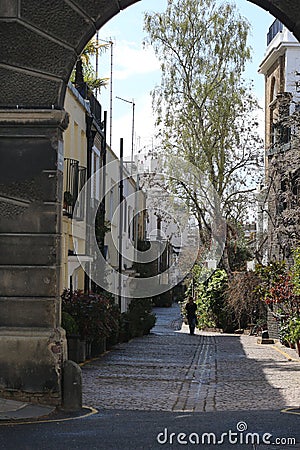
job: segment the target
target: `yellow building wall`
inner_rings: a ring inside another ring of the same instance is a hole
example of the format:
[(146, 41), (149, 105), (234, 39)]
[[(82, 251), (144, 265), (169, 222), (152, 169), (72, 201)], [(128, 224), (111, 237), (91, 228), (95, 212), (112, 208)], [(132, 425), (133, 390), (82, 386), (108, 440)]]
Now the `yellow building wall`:
[[(69, 125), (64, 134), (64, 157), (74, 159), (80, 162), (78, 166), (87, 167), (87, 150), (86, 127), (86, 111), (84, 107), (69, 87), (66, 93), (64, 109), (69, 113)], [(84, 289), (84, 272), (80, 265), (74, 269), (75, 263), (70, 264), (69, 251), (76, 251), (80, 254), (85, 254), (86, 248), (86, 225), (85, 221), (76, 222), (72, 231), (72, 222), (70, 218), (63, 214), (63, 218), (62, 255), (62, 260), (61, 283), (63, 289), (70, 287), (70, 275), (72, 275), (73, 281), (73, 289)], [(66, 173), (64, 173), (64, 192), (66, 188)], [(74, 239), (77, 249), (74, 248)], [(73, 268), (74, 272), (70, 273)]]

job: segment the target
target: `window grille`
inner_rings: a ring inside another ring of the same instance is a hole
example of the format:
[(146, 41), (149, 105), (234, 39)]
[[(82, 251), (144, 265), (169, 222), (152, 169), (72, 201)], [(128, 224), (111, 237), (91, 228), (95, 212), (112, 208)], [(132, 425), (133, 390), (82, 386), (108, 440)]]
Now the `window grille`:
[(65, 158), (64, 163), (65, 189), (64, 188), (63, 208), (64, 214), (70, 217), (74, 216), (73, 217), (78, 220), (84, 220), (85, 203), (84, 198), (76, 208), (76, 203), (79, 193), (84, 186), (86, 182), (87, 169), (79, 165), (79, 161), (74, 159), (69, 158)]

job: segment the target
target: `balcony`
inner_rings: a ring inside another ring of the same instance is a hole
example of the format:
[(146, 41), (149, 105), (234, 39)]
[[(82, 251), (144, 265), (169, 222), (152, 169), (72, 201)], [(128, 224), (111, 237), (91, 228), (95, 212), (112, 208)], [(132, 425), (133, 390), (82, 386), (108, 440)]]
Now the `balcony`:
[(79, 161), (74, 159), (69, 158), (65, 158), (64, 163), (64, 186), (63, 209), (63, 213), (65, 216), (72, 217), (77, 220), (84, 220), (85, 205), (85, 201), (81, 202), (76, 207), (76, 202), (79, 194), (81, 190), (84, 186), (86, 181), (87, 173), (87, 169), (79, 165)]
[(89, 101), (90, 105), (90, 110), (95, 120), (100, 127), (101, 127), (102, 108), (101, 105), (89, 87), (87, 83), (83, 82), (78, 84), (75, 84), (76, 91), (77, 90), (82, 98)]
[(283, 30), (283, 25), (277, 18), (272, 24), (269, 29), (269, 31), (267, 35), (267, 45), (269, 45), (278, 33), (282, 32)]

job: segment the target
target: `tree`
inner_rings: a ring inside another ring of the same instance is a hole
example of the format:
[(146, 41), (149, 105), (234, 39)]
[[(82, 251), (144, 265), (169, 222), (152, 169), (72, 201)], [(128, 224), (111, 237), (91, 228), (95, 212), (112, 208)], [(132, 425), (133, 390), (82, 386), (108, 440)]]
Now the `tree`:
[(195, 264), (193, 271), (194, 281), (195, 285), (194, 286), (196, 297), (197, 309), (198, 327), (200, 328), (213, 327), (222, 328), (225, 332), (232, 331), (232, 319), (226, 308), (226, 292), (228, 284), (228, 277), (225, 271), (218, 269), (205, 281), (205, 274), (203, 268)]
[[(246, 84), (242, 77), (246, 62), (250, 57), (250, 50), (247, 45), (249, 23), (239, 15), (234, 5), (227, 3), (220, 4), (215, 0), (169, 0), (165, 13), (145, 14), (145, 29), (148, 34), (147, 43), (152, 45), (161, 63), (162, 77), (161, 84), (153, 93), (153, 105), (157, 118), (157, 124), (161, 138), (163, 154), (180, 157), (204, 173), (213, 187), (215, 194), (214, 213), (219, 207), (227, 222), (227, 235), (230, 240), (235, 233), (234, 224), (245, 217), (245, 205), (249, 204), (250, 193), (254, 191), (253, 178), (257, 177), (257, 170), (262, 164), (262, 144), (257, 132), (258, 123), (254, 115), (258, 105), (251, 92), (251, 87)], [(189, 176), (173, 186), (188, 203), (198, 223), (201, 240), (209, 245), (212, 233), (211, 222), (207, 218), (206, 204), (199, 200), (207, 188), (207, 179), (201, 187), (202, 180)], [(227, 249), (225, 244), (223, 263), (227, 273), (231, 272), (228, 260)], [(172, 166), (172, 174), (177, 169)]]
[(230, 267), (233, 271), (245, 271), (247, 268), (247, 261), (253, 260), (253, 245), (255, 242), (251, 232), (248, 240), (245, 235), (245, 230), (241, 223), (235, 222), (232, 227), (234, 231), (231, 235), (227, 240), (227, 250)]
[(77, 83), (86, 83), (89, 89), (96, 91), (100, 89), (101, 87), (106, 86), (109, 79), (107, 78), (98, 78), (92, 62), (91, 57), (102, 53), (108, 48), (109, 44), (99, 44), (95, 38), (92, 38), (86, 45), (77, 62), (71, 75), (71, 81)]
[(265, 303), (258, 297), (256, 290), (259, 286), (260, 280), (257, 274), (252, 271), (244, 272), (235, 273), (233, 278), (229, 284), (226, 294), (226, 307), (228, 312), (232, 312), (239, 329), (242, 328), (246, 328), (250, 323), (254, 323), (262, 325), (266, 322), (266, 316), (267, 316)]

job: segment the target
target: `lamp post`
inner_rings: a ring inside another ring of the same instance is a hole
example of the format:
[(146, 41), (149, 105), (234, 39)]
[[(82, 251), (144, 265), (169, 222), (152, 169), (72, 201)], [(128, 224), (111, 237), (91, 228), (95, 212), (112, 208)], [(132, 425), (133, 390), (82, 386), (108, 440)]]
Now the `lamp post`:
[(132, 105), (132, 127), (131, 146), (131, 169), (130, 174), (132, 175), (133, 156), (134, 152), (134, 135), (135, 117), (135, 103), (133, 99), (132, 101), (116, 96), (116, 98)]
[[(109, 99), (110, 105), (110, 123), (109, 121), (110, 129), (110, 147), (112, 147), (112, 105), (113, 85), (113, 44), (114, 44), (112, 40), (99, 39), (99, 32), (97, 32), (96, 37), (97, 50), (96, 53), (96, 78), (98, 78), (98, 69), (99, 65), (98, 60), (99, 53), (98, 51), (99, 45), (99, 41), (104, 42), (110, 45), (110, 101)], [(98, 89), (96, 92), (98, 93)]]
[(118, 289), (119, 307), (122, 312), (122, 264), (123, 260), (122, 253), (123, 247), (122, 249), (123, 219), (123, 208), (124, 190), (123, 175), (124, 177), (123, 170), (123, 137), (120, 140), (120, 165), (119, 169), (120, 171), (119, 175), (120, 179), (119, 186), (119, 225), (118, 248), (118, 264), (119, 268), (118, 277)]

